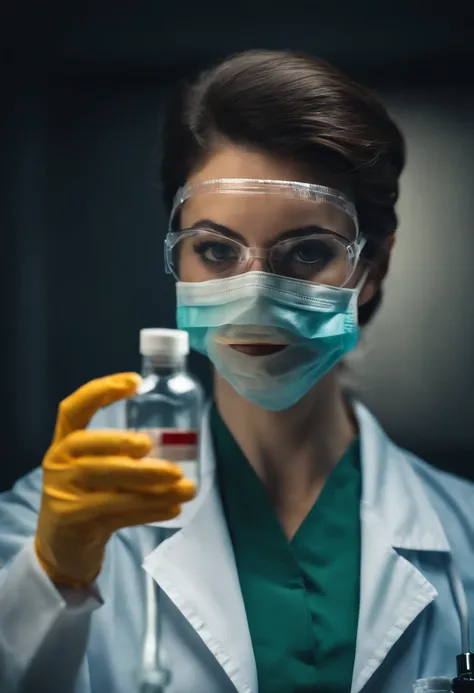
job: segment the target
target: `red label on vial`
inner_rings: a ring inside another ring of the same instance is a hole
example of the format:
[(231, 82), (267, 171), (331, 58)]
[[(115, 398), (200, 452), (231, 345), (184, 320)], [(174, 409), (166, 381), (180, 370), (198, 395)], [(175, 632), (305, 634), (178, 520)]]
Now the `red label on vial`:
[(164, 430), (161, 434), (161, 443), (163, 446), (172, 445), (197, 445), (198, 436), (196, 431), (175, 431), (177, 430), (169, 431)]
[(140, 429), (140, 432), (146, 433), (153, 441), (153, 446), (147, 457), (162, 459), (179, 464), (183, 471), (185, 477), (198, 483), (198, 433), (196, 430), (151, 428), (149, 429)]

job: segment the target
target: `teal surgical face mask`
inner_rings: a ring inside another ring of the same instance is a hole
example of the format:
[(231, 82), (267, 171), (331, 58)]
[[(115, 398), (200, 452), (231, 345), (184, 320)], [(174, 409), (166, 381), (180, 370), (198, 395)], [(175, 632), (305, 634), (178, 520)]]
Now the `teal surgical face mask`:
[[(277, 411), (288, 409), (303, 397), (341, 358), (355, 347), (359, 338), (357, 319), (358, 296), (366, 278), (366, 273), (356, 288), (339, 288), (288, 278), (265, 272), (247, 272), (233, 277), (193, 283), (177, 282), (177, 316), (178, 328), (189, 332), (191, 347), (208, 357), (218, 371), (242, 397), (265, 409)], [(284, 349), (270, 355), (251, 356), (232, 349), (231, 344), (266, 344), (286, 345)]]

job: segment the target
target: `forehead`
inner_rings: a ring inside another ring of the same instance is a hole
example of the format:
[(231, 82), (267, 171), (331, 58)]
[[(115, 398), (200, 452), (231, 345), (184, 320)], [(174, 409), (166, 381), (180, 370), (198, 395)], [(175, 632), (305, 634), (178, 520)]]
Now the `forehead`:
[(189, 177), (188, 182), (195, 183), (214, 178), (248, 178), (296, 181), (316, 184), (336, 188), (350, 197), (351, 192), (348, 181), (342, 176), (330, 173), (327, 169), (314, 162), (311, 167), (311, 174), (304, 166), (286, 158), (273, 156), (249, 149), (232, 145), (220, 145), (193, 172)]
[[(180, 228), (189, 227), (204, 218), (226, 226), (242, 233), (274, 234), (290, 229), (314, 225), (347, 235), (354, 233), (354, 224), (348, 215), (330, 203), (317, 202), (288, 194), (236, 192), (207, 192), (203, 191), (191, 196), (180, 208)], [(204, 164), (190, 176), (187, 182), (193, 185), (209, 180), (225, 178), (239, 178), (312, 183), (333, 188), (348, 196), (347, 186), (343, 185), (341, 179), (321, 170), (317, 176), (313, 170), (311, 179), (303, 169), (291, 162), (235, 147), (223, 147), (210, 156)]]

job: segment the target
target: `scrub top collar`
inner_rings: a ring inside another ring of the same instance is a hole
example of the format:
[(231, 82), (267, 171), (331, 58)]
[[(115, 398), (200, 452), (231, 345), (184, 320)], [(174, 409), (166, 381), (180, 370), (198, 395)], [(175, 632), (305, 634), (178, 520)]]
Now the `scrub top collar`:
[[(368, 409), (359, 402), (351, 402), (359, 429), (362, 484), (361, 511), (370, 513), (376, 517), (393, 548), (417, 551), (434, 551), (450, 553), (451, 549), (440, 520), (428, 497), (421, 480), (405, 458), (403, 450), (399, 448), (389, 439)], [(206, 406), (203, 418), (200, 441), (201, 479), (199, 493), (194, 500), (184, 505), (180, 516), (169, 521), (151, 525), (176, 530), (185, 527), (193, 518), (217, 483), (215, 468), (216, 464), (210, 427), (211, 401)]]

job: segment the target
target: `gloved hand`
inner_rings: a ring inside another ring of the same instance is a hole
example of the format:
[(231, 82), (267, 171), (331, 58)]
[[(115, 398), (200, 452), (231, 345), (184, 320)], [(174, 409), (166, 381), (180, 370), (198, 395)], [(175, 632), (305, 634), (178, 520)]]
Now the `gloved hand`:
[(91, 381), (63, 401), (59, 407), (53, 441), (43, 460), (43, 490), (34, 547), (40, 563), (53, 582), (59, 586), (78, 588), (88, 586), (100, 572), (106, 544), (113, 532), (121, 528), (171, 519), (180, 513), (181, 503), (191, 500), (195, 494), (195, 485), (185, 478), (178, 464), (145, 457), (151, 448), (151, 441), (147, 435), (137, 432), (117, 430), (100, 431), (84, 430), (97, 410), (113, 402), (134, 395), (141, 379), (133, 373), (123, 373)]

